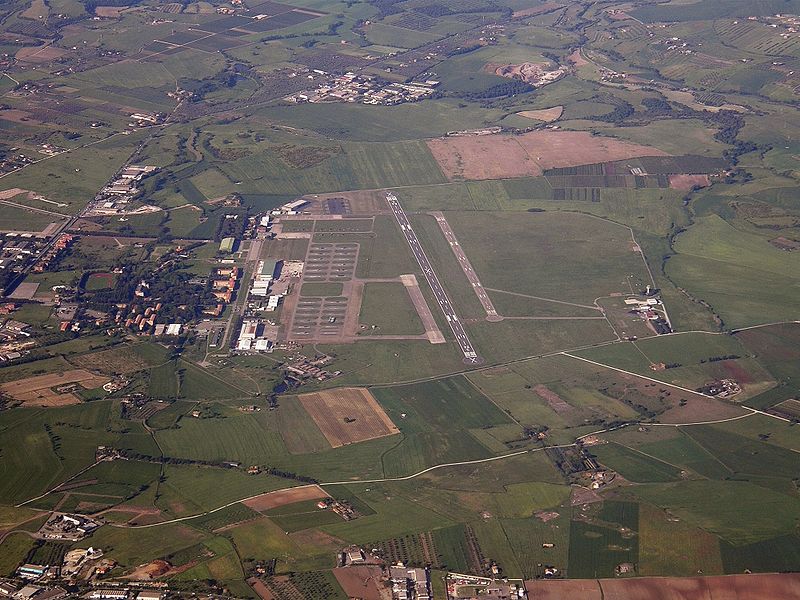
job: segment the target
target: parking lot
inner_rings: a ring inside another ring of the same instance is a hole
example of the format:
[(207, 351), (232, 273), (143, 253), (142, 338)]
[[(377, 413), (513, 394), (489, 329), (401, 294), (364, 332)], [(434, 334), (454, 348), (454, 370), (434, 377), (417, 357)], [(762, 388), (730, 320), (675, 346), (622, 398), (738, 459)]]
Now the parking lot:
[(341, 282), (348, 281), (353, 277), (358, 256), (359, 245), (355, 243), (313, 243), (309, 248), (304, 268), (303, 282)]
[(302, 284), (340, 283), (344, 285), (340, 292), (330, 292), (337, 294), (328, 296), (323, 293), (311, 295), (300, 295), (297, 300), (292, 317), (288, 338), (294, 341), (322, 341), (339, 342), (348, 334), (345, 330), (347, 321), (348, 305), (352, 300), (352, 287), (350, 283), (354, 276), (360, 246), (356, 243), (313, 243), (309, 246), (303, 271)]
[(348, 299), (344, 297), (301, 297), (296, 306), (290, 334), (290, 339), (299, 341), (332, 338), (342, 336), (347, 309)]

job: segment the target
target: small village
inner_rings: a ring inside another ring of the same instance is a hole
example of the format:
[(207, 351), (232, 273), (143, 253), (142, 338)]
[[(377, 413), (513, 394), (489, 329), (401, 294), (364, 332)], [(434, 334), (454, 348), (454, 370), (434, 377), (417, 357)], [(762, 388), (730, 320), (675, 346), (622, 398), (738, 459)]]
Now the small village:
[(407, 83), (388, 82), (373, 76), (361, 75), (350, 72), (340, 76), (335, 76), (321, 70), (308, 70), (304, 72), (294, 72), (288, 77), (304, 77), (316, 82), (316, 87), (287, 96), (285, 100), (294, 103), (312, 103), (339, 102), (389, 106), (418, 101), (432, 96), (439, 82), (431, 80)]

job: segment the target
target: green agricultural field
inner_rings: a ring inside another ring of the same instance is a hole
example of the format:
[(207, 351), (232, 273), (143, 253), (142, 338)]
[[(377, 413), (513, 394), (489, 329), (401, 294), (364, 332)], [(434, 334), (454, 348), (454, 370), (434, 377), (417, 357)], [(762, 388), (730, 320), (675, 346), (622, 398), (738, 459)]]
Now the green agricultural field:
[(444, 178), (426, 145), (421, 142), (410, 141), (390, 143), (349, 143), (328, 151), (311, 166), (294, 168), (287, 164), (271, 150), (251, 155), (223, 165), (222, 169), (232, 180), (242, 182), (246, 190), (264, 194), (298, 194), (357, 189), (370, 189), (424, 183), (444, 183)]
[(84, 208), (86, 204), (128, 157), (136, 145), (143, 137), (143, 133), (136, 133), (124, 138), (124, 143), (118, 138), (113, 138), (88, 147), (75, 149), (66, 154), (59, 155), (4, 177), (4, 186), (11, 188), (16, 187), (33, 191), (41, 194), (50, 200), (67, 204), (67, 207), (57, 209), (65, 214), (75, 214)]
[(159, 431), (158, 438), (166, 453), (171, 456), (209, 460), (228, 460), (245, 462), (249, 464), (265, 463), (271, 457), (286, 453), (280, 434), (276, 430), (272, 413), (245, 413), (214, 407), (223, 411), (220, 417), (204, 418), (183, 417), (177, 428), (166, 429)]
[(603, 464), (623, 475), (628, 480), (640, 483), (677, 481), (680, 477), (680, 469), (674, 466), (641, 453), (616, 444), (593, 447), (592, 451)]
[(238, 555), (259, 560), (268, 560), (276, 557), (279, 562), (279, 572), (285, 572), (308, 562), (323, 563), (320, 567), (331, 566), (335, 550), (330, 542), (322, 544), (315, 548), (302, 540), (288, 535), (266, 517), (261, 519), (248, 522), (228, 530), (226, 534), (231, 540)]
[(0, 443), (4, 458), (0, 465), (2, 480), (0, 484), (0, 501), (11, 503), (28, 499), (63, 481), (93, 463), (97, 445), (110, 444), (119, 439), (121, 435), (108, 432), (105, 427), (109, 416), (110, 402), (101, 402), (47, 410), (35, 409), (21, 409), (3, 413)]
[(433, 137), (444, 134), (448, 131), (473, 127), (476, 123), (491, 122), (501, 117), (502, 111), (495, 109), (484, 109), (472, 104), (460, 108), (457, 100), (445, 99), (418, 104), (408, 104), (391, 107), (355, 106), (343, 104), (307, 104), (294, 107), (271, 107), (260, 110), (257, 114), (291, 126), (307, 128), (318, 132), (332, 134), (341, 139), (376, 141), (406, 140)]
[(341, 296), (342, 292), (342, 284), (338, 283), (320, 283), (310, 282), (305, 284), (301, 287), (300, 294), (302, 296), (313, 296), (334, 297)]
[[(720, 552), (720, 542), (715, 536), (704, 530), (674, 518), (668, 513), (649, 504), (641, 503), (639, 507), (639, 563), (638, 574), (645, 576), (655, 576), (669, 574), (692, 576), (700, 570), (706, 575), (716, 575), (723, 574), (723, 564)], [(727, 572), (742, 572), (738, 570), (728, 569)]]
[[(630, 293), (631, 289), (638, 290), (648, 283), (646, 271), (640, 255), (633, 251), (630, 231), (616, 224), (588, 216), (545, 212), (520, 214), (494, 213), (465, 213), (448, 213), (448, 219), (485, 287), (534, 296), (591, 305), (595, 298), (615, 292)], [(502, 254), (497, 250), (505, 239), (517, 240), (513, 246), (504, 245)]]
[(160, 496), (157, 503), (159, 507), (177, 516), (193, 515), (204, 511), (216, 509), (230, 502), (262, 493), (293, 486), (297, 482), (263, 474), (256, 476), (250, 476), (239, 470), (232, 470), (218, 467), (170, 466), (165, 469), (165, 481), (159, 485)]
[(487, 428), (508, 423), (509, 419), (462, 376), (428, 383), (390, 388), (374, 388), (373, 393), (403, 434), (404, 440), (382, 458), (387, 475), (404, 475), (438, 463), (482, 458), (490, 456), (489, 451), (464, 430), (475, 428)]
[(581, 578), (614, 577), (616, 566), (626, 563), (634, 566), (639, 560), (639, 546), (638, 537), (634, 534), (622, 534), (617, 530), (573, 520), (570, 526), (570, 544), (568, 573), (570, 577)]
[(800, 505), (795, 498), (743, 481), (692, 481), (677, 483), (639, 485), (635, 490), (636, 495), (649, 502), (666, 509), (693, 525), (700, 527), (735, 545), (741, 545), (765, 540), (791, 531), (800, 515)]
[(137, 566), (155, 557), (164, 557), (190, 547), (202, 540), (204, 536), (195, 529), (179, 524), (171, 524), (155, 528), (145, 528), (136, 530), (136, 535), (132, 536), (130, 530), (113, 527), (105, 527), (99, 530), (89, 539), (77, 544), (77, 547), (99, 546), (111, 549), (108, 554), (115, 560), (127, 567)]
[[(4, 204), (0, 204), (0, 221), (4, 230), (40, 231), (46, 228), (50, 223), (63, 221), (60, 217), (36, 212), (15, 206)], [(15, 197), (11, 201), (21, 204), (26, 204), (24, 197)]]
[(7, 577), (13, 575), (17, 568), (23, 563), (35, 544), (34, 540), (24, 533), (16, 533), (6, 537), (0, 545), (0, 573)]
[[(0, 289), (19, 272), (38, 287), (34, 300), (1, 299), (0, 403), (0, 577), (24, 561), (59, 562), (68, 547), (100, 547), (117, 565), (111, 575), (123, 582), (138, 567), (160, 558), (175, 568), (163, 581), (176, 593), (256, 598), (248, 580), (264, 565), (263, 580), (277, 600), (347, 597), (331, 570), (348, 544), (378, 549), (386, 561), (431, 568), (434, 597), (444, 597), (444, 571), (485, 574), (493, 560), (506, 577), (543, 578), (548, 566), (565, 578), (681, 577), (800, 570), (798, 428), (800, 388), (800, 207), (800, 127), (795, 102), (800, 83), (800, 43), (791, 29), (800, 0), (715, 0), (621, 3), (448, 0), (299, 0), (291, 5), (252, 0), (224, 15), (211, 2), (145, 2), (116, 8), (73, 0), (9, 0), (0, 7), (0, 52), (9, 57), (0, 82), (0, 228), (27, 232), (70, 220), (71, 247), (37, 263), (34, 237), (0, 234)], [(289, 297), (351, 297), (358, 312), (344, 343), (286, 344), (287, 308), (269, 314), (245, 297), (258, 260), (305, 261), (310, 242), (358, 244), (354, 281), (345, 284), (289, 281)], [(498, 128), (511, 142), (527, 132), (579, 131), (642, 145), (667, 156), (593, 156), (556, 139), (531, 168), (510, 179), (449, 181), (429, 146), (441, 137), (461, 149), (447, 160), (465, 165)], [(347, 386), (367, 388), (400, 433), (334, 448), (299, 399), (302, 394)], [(121, 390), (77, 389), (72, 405), (33, 407), (21, 380), (76, 369), (127, 382)], [(482, 363), (466, 365), (447, 320), (384, 196), (396, 195)], [(107, 524), (76, 545), (30, 539), (51, 510), (101, 514)], [(215, 319), (180, 292), (183, 284), (212, 290), (209, 274), (226, 264), (240, 268), (237, 300)], [(102, 216), (80, 214), (127, 165), (155, 165), (136, 195)], [(257, 512), (244, 499), (311, 483), (356, 511), (350, 521), (308, 499)], [(127, 316), (159, 303), (158, 322), (181, 322), (183, 335), (154, 338), (124, 326)], [(673, 331), (661, 336), (624, 302), (651, 286)], [(242, 320), (267, 320), (272, 353), (234, 350)], [(331, 378), (306, 377), (287, 388), (295, 361), (321, 358)], [(430, 344), (415, 306), (419, 291), (446, 343)], [(723, 379), (735, 379), (742, 391), (728, 398), (707, 399), (695, 392)], [(469, 274), (470, 264), (497, 312), (487, 314)], [(301, 215), (288, 216), (276, 208), (302, 197), (309, 201)], [(31, 336), (12, 341), (7, 320), (26, 322)], [(240, 252), (219, 256), (219, 237), (239, 238)], [(120, 451), (125, 459), (96, 462), (98, 445)], [(561, 114), (551, 123), (524, 115), (547, 108)], [(58, 331), (73, 303), (78, 328)], [(459, 244), (442, 234), (437, 210), (452, 228)], [(592, 456), (611, 476), (593, 479)], [(266, 213), (274, 217), (271, 231), (254, 226)], [(151, 283), (150, 297), (133, 293), (142, 279)], [(150, 113), (156, 122), (141, 125), (133, 113)], [(326, 88), (334, 93), (319, 102), (310, 92)], [(561, 70), (549, 81), (535, 81), (549, 69)], [(423, 98), (409, 84), (431, 86)]]
[(703, 296), (720, 316), (727, 327), (733, 328), (762, 323), (798, 319), (796, 304), (791, 301), (792, 287), (798, 285), (794, 274), (800, 272), (800, 259), (769, 244), (765, 238), (738, 230), (718, 216), (703, 218), (685, 234), (678, 237), (675, 247), (677, 255), (668, 262), (668, 273), (677, 282)]

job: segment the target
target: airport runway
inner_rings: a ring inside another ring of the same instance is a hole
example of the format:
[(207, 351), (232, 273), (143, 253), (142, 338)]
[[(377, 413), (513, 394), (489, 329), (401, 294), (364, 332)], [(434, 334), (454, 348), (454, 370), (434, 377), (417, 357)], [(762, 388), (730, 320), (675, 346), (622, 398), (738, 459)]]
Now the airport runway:
[(444, 314), (464, 356), (464, 362), (470, 364), (479, 364), (483, 362), (474, 349), (467, 335), (465, 330), (418, 239), (409, 221), (396, 196), (391, 193), (386, 193), (386, 199), (415, 257), (427, 280), (441, 309)]
[(436, 219), (444, 236), (450, 245), (465, 275), (471, 284), (487, 315), (487, 320), (492, 321), (498, 321), (503, 319), (498, 314), (490, 298), (486, 292), (464, 251), (463, 250), (450, 226), (441, 212), (435, 212), (431, 213)]

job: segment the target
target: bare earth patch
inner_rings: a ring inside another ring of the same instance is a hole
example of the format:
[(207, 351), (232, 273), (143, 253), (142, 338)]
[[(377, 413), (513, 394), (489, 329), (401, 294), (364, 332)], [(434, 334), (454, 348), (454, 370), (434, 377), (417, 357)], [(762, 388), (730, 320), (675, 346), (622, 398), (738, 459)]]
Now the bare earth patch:
[(44, 63), (53, 61), (66, 55), (68, 51), (50, 45), (42, 47), (22, 47), (16, 54), (16, 59), (20, 61), (31, 63)]
[(657, 421), (661, 423), (677, 424), (684, 423), (692, 423), (706, 421), (713, 421), (737, 417), (747, 414), (744, 409), (736, 405), (724, 401), (697, 395), (688, 395), (684, 397), (685, 405), (679, 404), (668, 409), (658, 417)]
[(624, 579), (574, 580), (538, 580), (524, 582), (529, 596), (541, 600), (570, 600), (574, 598), (585, 600), (598, 600), (605, 599), (624, 600), (664, 599), (675, 600), (726, 600), (734, 598), (753, 600), (793, 599), (800, 598), (800, 574), (749, 574), (707, 577), (649, 577)]
[(568, 60), (574, 64), (576, 68), (590, 64), (581, 54), (580, 48), (577, 48), (572, 54), (568, 56)]
[(399, 433), (399, 429), (395, 426), (368, 390), (364, 388), (340, 388), (300, 395), (298, 399), (322, 432), (333, 448)]
[(694, 186), (703, 187), (707, 187), (709, 184), (709, 179), (708, 175), (702, 174), (674, 174), (669, 176), (669, 183), (671, 188), (683, 191), (690, 191)]
[(109, 378), (96, 375), (82, 369), (76, 369), (61, 373), (57, 373), (31, 377), (0, 385), (0, 392), (31, 406), (57, 406), (80, 403), (80, 399), (71, 392), (59, 392), (52, 389), (71, 384), (77, 384), (86, 389), (93, 389), (99, 387), (108, 382)]
[(527, 17), (545, 13), (556, 9), (562, 6), (562, 5), (555, 3), (545, 3), (538, 6), (519, 10), (513, 12), (513, 18)]
[(243, 502), (246, 506), (256, 511), (263, 511), (298, 502), (329, 497), (318, 485), (310, 485), (269, 492), (247, 500)]
[(653, 148), (617, 139), (593, 135), (587, 132), (569, 131), (536, 131), (516, 136), (502, 134), (479, 136), (452, 137), (429, 140), (428, 145), (434, 157), (449, 180), (471, 179), (476, 180), (509, 178), (541, 175), (545, 169), (572, 166), (646, 156), (667, 156), (666, 152)]
[(118, 17), (125, 7), (106, 6), (97, 6), (95, 9), (95, 14), (100, 17), (107, 18), (114, 18)]
[(348, 598), (359, 598), (365, 600), (390, 600), (392, 596), (390, 589), (383, 585), (381, 567), (375, 566), (355, 566), (333, 569), (333, 573)]
[(550, 107), (552, 108), (536, 110), (528, 110), (517, 113), (518, 115), (529, 119), (547, 122), (551, 122), (560, 118), (563, 112), (563, 106)]
[(5, 109), (0, 111), (0, 119), (11, 122), (18, 123), (22, 123), (27, 122), (33, 124), (39, 124), (42, 122), (35, 119), (31, 113), (17, 109)]
[(545, 385), (540, 384), (534, 387), (534, 390), (539, 397), (546, 401), (549, 407), (556, 413), (561, 414), (572, 411), (573, 407), (566, 402), (557, 394), (546, 387)]

